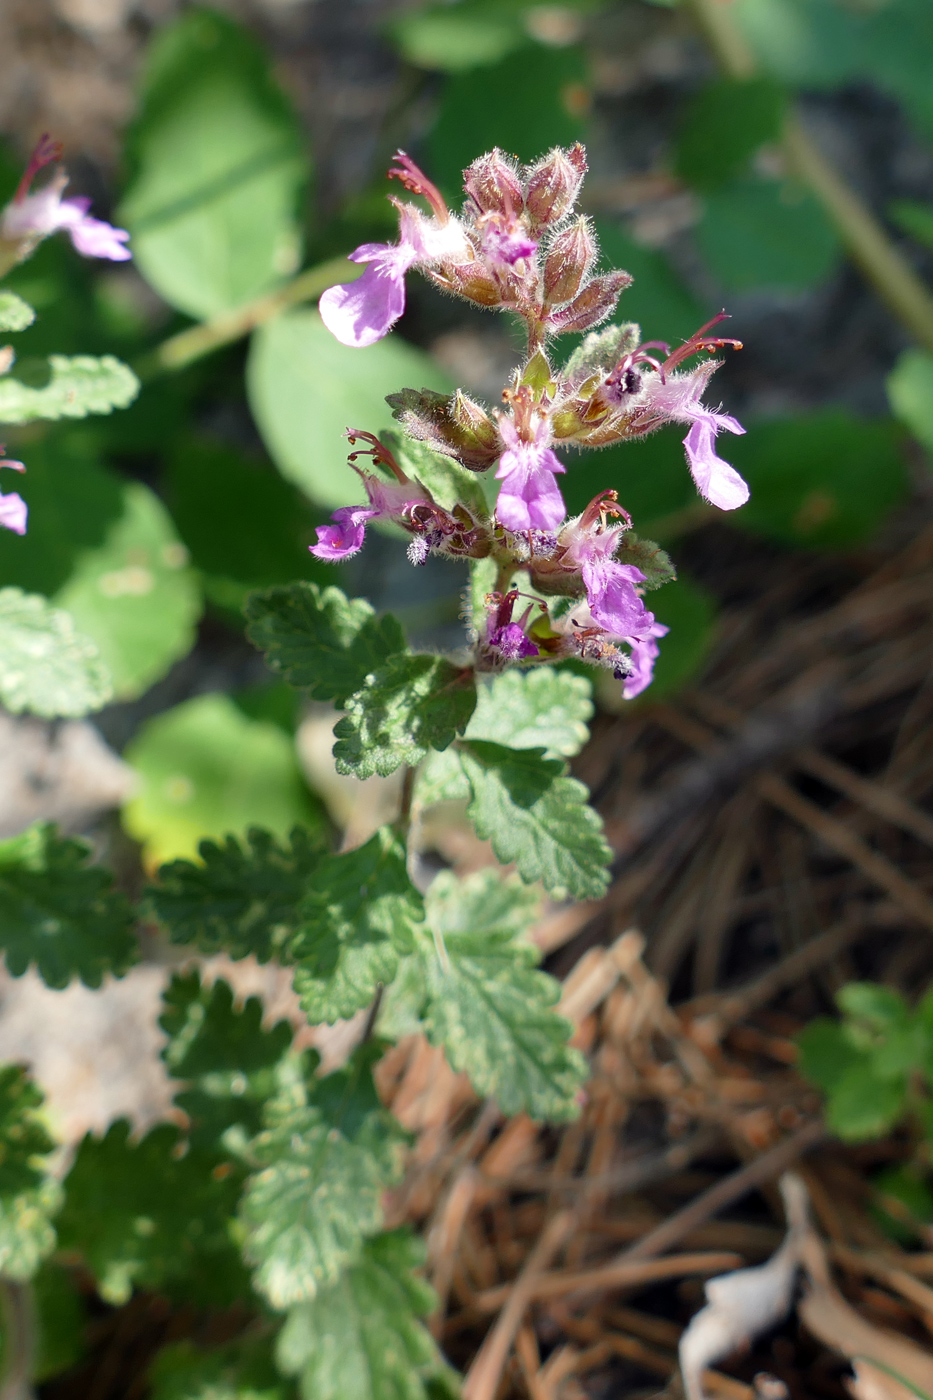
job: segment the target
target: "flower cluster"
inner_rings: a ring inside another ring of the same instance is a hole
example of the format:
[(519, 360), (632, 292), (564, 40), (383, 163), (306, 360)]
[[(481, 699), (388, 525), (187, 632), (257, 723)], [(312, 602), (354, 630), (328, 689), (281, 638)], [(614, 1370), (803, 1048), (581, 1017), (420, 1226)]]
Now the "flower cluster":
[(11, 265), (29, 256), (40, 241), (59, 230), (67, 231), (76, 250), (84, 256), (119, 261), (129, 260), (132, 255), (126, 245), (129, 234), (89, 215), (90, 200), (84, 196), (63, 200), (62, 195), (68, 182), (66, 174), (60, 171), (42, 188), (32, 191), (33, 180), (42, 168), (61, 159), (61, 145), (43, 134), (36, 146), (13, 198), (0, 215), (0, 245), (5, 245), (6, 261)]
[[(701, 401), (718, 362), (708, 354), (740, 343), (714, 334), (719, 315), (673, 351), (663, 342), (642, 342), (635, 324), (600, 325), (610, 317), (631, 277), (625, 271), (594, 272), (599, 253), (591, 224), (574, 210), (587, 165), (584, 149), (554, 149), (532, 167), (520, 168), (497, 149), (479, 158), (464, 173), (465, 204), (457, 215), (408, 156), (400, 152), (388, 174), (428, 203), (430, 214), (397, 199), (399, 242), (365, 245), (350, 256), (367, 268), (356, 281), (330, 288), (319, 301), (323, 322), (344, 345), (367, 346), (386, 334), (405, 309), (405, 275), (415, 267), (437, 286), (483, 307), (511, 312), (526, 325), (529, 352), (502, 393), (502, 406), (490, 411), (461, 391), (450, 395), (405, 389), (388, 400), (410, 438), (473, 473), (493, 472), (500, 485), (493, 512), (481, 512), (465, 503), (443, 510), (420, 481), (407, 475), (385, 442), (354, 428), (348, 434), (372, 459), (375, 472), (358, 468), (369, 503), (336, 511), (331, 524), (319, 528), (315, 556), (335, 562), (359, 552), (369, 520), (389, 518), (413, 536), (408, 556), (418, 564), (432, 552), (495, 562), (496, 587), (486, 597), (486, 618), (473, 620), (477, 669), (577, 658), (613, 670), (631, 698), (650, 684), (659, 639), (667, 630), (644, 605), (643, 593), (674, 574), (663, 552), (636, 537), (614, 491), (603, 491), (578, 518), (568, 519), (558, 480), (566, 471), (555, 447), (594, 448), (637, 438), (670, 423), (688, 425), (683, 448), (698, 493), (722, 510), (736, 509), (748, 499), (748, 488), (736, 470), (716, 454), (716, 434), (745, 432), (736, 419)], [(550, 339), (567, 331), (586, 334), (563, 368), (553, 366), (546, 349)]]

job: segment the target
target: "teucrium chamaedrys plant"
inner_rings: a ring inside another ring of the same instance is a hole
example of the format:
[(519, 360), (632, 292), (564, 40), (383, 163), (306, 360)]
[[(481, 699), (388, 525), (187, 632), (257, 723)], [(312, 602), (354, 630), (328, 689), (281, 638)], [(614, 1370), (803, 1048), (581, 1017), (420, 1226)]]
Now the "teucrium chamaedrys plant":
[[(529, 934), (544, 890), (555, 898), (598, 899), (608, 887), (610, 851), (584, 786), (565, 770), (586, 739), (591, 688), (578, 663), (611, 669), (631, 698), (647, 688), (662, 633), (642, 596), (674, 576), (666, 554), (636, 534), (614, 491), (602, 491), (578, 518), (567, 519), (557, 477), (566, 470), (554, 447), (596, 447), (641, 436), (668, 422), (687, 423), (686, 460), (703, 495), (727, 510), (747, 499), (745, 483), (715, 452), (716, 430), (743, 431), (735, 420), (700, 402), (715, 361), (684, 371), (683, 362), (729, 343), (703, 329), (673, 353), (626, 324), (600, 329), (630, 278), (623, 272), (593, 272), (598, 252), (589, 222), (573, 213), (586, 162), (579, 145), (520, 170), (495, 150), (467, 169), (465, 212), (456, 217), (406, 155), (392, 171), (432, 212), (400, 203), (400, 243), (358, 248), (363, 277), (322, 297), (324, 323), (345, 342), (364, 346), (388, 331), (404, 307), (404, 275), (416, 266), (446, 290), (524, 321), (529, 349), (492, 413), (468, 396), (402, 388), (390, 399), (401, 427), (378, 437), (355, 425), (349, 433), (367, 504), (339, 508), (312, 548), (319, 559), (339, 561), (361, 549), (367, 523), (381, 516), (404, 529), (414, 566), (434, 553), (470, 562), (466, 646), (448, 656), (409, 650), (400, 623), (334, 587), (302, 581), (249, 596), (248, 631), (273, 670), (308, 697), (340, 708), (334, 753), (338, 771), (362, 778), (404, 770), (400, 815), (355, 849), (331, 852), (322, 833), (296, 829), (285, 844), (264, 830), (200, 846), (200, 859), (163, 865), (144, 908), (180, 946), (287, 966), (309, 1022), (361, 1017), (362, 1041), (342, 1069), (322, 1075), (316, 1055), (293, 1053), (289, 1026), (264, 1027), (258, 1001), (238, 1007), (226, 982), (204, 983), (196, 972), (174, 976), (163, 997), (164, 1058), (186, 1126), (162, 1123), (136, 1143), (124, 1122), (82, 1143), (61, 1192), (49, 1182), (35, 1104), (15, 1077), (0, 1082), (0, 1119), (34, 1143), (27, 1167), (0, 1185), (0, 1275), (27, 1279), (54, 1244), (82, 1258), (106, 1300), (119, 1305), (141, 1287), (220, 1307), (250, 1297), (261, 1321), (242, 1344), (206, 1359), (174, 1352), (157, 1372), (157, 1395), (196, 1395), (223, 1376), (263, 1377), (264, 1394), (288, 1396), (293, 1376), (308, 1400), (426, 1400), (451, 1380), (422, 1318), (434, 1307), (431, 1292), (417, 1277), (419, 1242), (386, 1219), (387, 1191), (403, 1174), (408, 1137), (379, 1099), (374, 1071), (389, 1040), (420, 1031), (474, 1087), (475, 1105), (560, 1123), (578, 1114), (587, 1070)], [(50, 986), (122, 975), (134, 959), (133, 909), (79, 844), (40, 826), (0, 846), (0, 944), (14, 976), (32, 963)], [(512, 870), (414, 881), (411, 830), (420, 809), (450, 798), (462, 801), (477, 832)], [(551, 365), (549, 341), (571, 331), (584, 337), (562, 368)]]

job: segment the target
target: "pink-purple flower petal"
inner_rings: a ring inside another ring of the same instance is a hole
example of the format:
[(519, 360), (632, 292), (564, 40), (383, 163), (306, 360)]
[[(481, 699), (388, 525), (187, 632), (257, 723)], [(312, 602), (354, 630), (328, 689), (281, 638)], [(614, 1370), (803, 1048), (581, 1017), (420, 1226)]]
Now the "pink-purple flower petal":
[(27, 527), (28, 508), (26, 502), (16, 493), (0, 494), (0, 525), (20, 535), (25, 535)]
[(376, 509), (358, 506), (340, 508), (333, 513), (331, 520), (335, 523), (316, 527), (318, 543), (310, 548), (310, 552), (319, 559), (334, 562), (344, 560), (358, 553), (364, 543), (366, 523), (380, 513)]
[(731, 432), (742, 434), (746, 430), (730, 415), (707, 413), (701, 417), (697, 417), (684, 440), (684, 446), (691, 474), (700, 494), (712, 504), (723, 510), (734, 510), (745, 504), (750, 494), (747, 484), (735, 469), (716, 454), (716, 431), (722, 427)]

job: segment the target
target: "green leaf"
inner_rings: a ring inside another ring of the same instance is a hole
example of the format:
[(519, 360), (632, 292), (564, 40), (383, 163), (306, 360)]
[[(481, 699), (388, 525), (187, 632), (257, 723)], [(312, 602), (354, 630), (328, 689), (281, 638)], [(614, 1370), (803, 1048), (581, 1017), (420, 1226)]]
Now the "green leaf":
[(163, 298), (178, 309), (200, 320), (237, 306), (271, 288), (298, 269), (300, 254), (298, 203), (307, 175), (300, 128), (289, 104), (273, 80), (264, 50), (247, 32), (215, 11), (196, 8), (161, 30), (149, 53), (141, 109), (128, 138), (133, 174), (119, 215), (132, 233), (135, 263)]
[(199, 863), (179, 859), (160, 868), (158, 882), (148, 894), (156, 917), (166, 926), (174, 944), (193, 944), (207, 956), (222, 952), (235, 960), (253, 955), (261, 964), (283, 956), (284, 946), (298, 925), (298, 904), (321, 859), (322, 849), (319, 838), (296, 826), (286, 842), (279, 843), (271, 833), (251, 827), (243, 844), (228, 834), (221, 844), (203, 840), (198, 847)]
[(367, 1241), (359, 1259), (332, 1286), (322, 1289), (312, 1301), (292, 1308), (277, 1342), (276, 1357), (282, 1372), (298, 1377), (302, 1400), (429, 1400), (428, 1379), (443, 1367), (435, 1343), (419, 1319), (432, 1313), (437, 1303), (432, 1289), (412, 1272), (423, 1263), (424, 1247), (406, 1230), (396, 1230)]
[(43, 387), (32, 387), (9, 375), (0, 379), (0, 423), (27, 423), (40, 419), (84, 418), (90, 414), (108, 414), (115, 408), (124, 408), (133, 401), (139, 390), (139, 381), (129, 368), (111, 355), (96, 357), (87, 355), (67, 356), (54, 354), (49, 357), (50, 381)]
[(417, 765), (431, 749), (444, 750), (465, 727), (476, 705), (476, 690), (472, 674), (437, 656), (408, 654), (394, 657), (368, 678), (363, 687), (346, 701), (347, 715), (333, 728), (336, 739), (333, 752), (338, 772), (364, 778), (377, 774), (387, 775), (403, 764)]
[(623, 535), (615, 556), (620, 562), (637, 566), (646, 577), (642, 586), (646, 591), (654, 590), (674, 581), (677, 576), (675, 567), (670, 557), (655, 541), (638, 536), (631, 530)]
[(243, 1173), (213, 1170), (219, 1163), (216, 1155), (184, 1147), (183, 1135), (173, 1125), (161, 1124), (136, 1143), (130, 1140), (130, 1123), (119, 1119), (102, 1138), (84, 1137), (65, 1183), (65, 1203), (57, 1222), (60, 1249), (79, 1252), (95, 1277), (100, 1295), (115, 1307), (126, 1303), (135, 1287), (163, 1292), (202, 1305), (225, 1307), (249, 1295), (249, 1285), (230, 1235), (230, 1223), (241, 1189)]
[(9, 712), (16, 714), (28, 711), (46, 718), (78, 717), (99, 709), (110, 699), (113, 692), (110, 676), (94, 641), (78, 632), (70, 614), (52, 606), (45, 598), (10, 587), (0, 589), (0, 700)]
[(476, 709), (464, 733), (465, 739), (488, 739), (515, 749), (541, 748), (547, 758), (568, 758), (579, 752), (589, 738), (587, 723), (593, 715), (592, 688), (588, 678), (543, 667), (530, 671), (510, 670), (478, 687)]
[(124, 480), (99, 463), (94, 444), (86, 428), (69, 427), (28, 445), (28, 470), (17, 482), (17, 490), (29, 506), (28, 532), (22, 538), (5, 529), (0, 534), (0, 578), (27, 591), (53, 596), (68, 580), (82, 551), (100, 546), (111, 524), (120, 518), (124, 507)]
[(908, 349), (901, 353), (893, 370), (887, 379), (887, 392), (892, 411), (908, 428), (913, 435), (928, 451), (933, 452), (933, 356), (920, 349)]
[(317, 584), (301, 582), (251, 595), (245, 609), (248, 621), (247, 634), (257, 647), (266, 653), (269, 666), (297, 688), (307, 688), (312, 699), (335, 700), (340, 705), (365, 683), (366, 677), (406, 647), (401, 625), (390, 614), (379, 619), (365, 598), (350, 599), (337, 587), (320, 588)]
[(275, 724), (247, 719), (228, 696), (208, 693), (166, 711), (143, 724), (123, 755), (139, 774), (140, 788), (123, 809), (126, 830), (144, 844), (146, 865), (151, 868), (178, 857), (192, 858), (203, 838), (221, 839), (229, 832), (244, 832), (252, 826), (263, 826), (282, 838), (297, 824), (320, 827), (320, 810), (304, 786), (290, 738)]
[[(447, 392), (452, 387), (435, 364), (424, 354), (394, 335), (362, 350), (343, 346), (326, 330), (316, 311), (302, 309), (288, 312), (262, 324), (253, 335), (247, 370), (247, 384), (250, 406), (268, 450), (284, 476), (303, 490), (312, 500), (329, 508), (360, 502), (365, 496), (360, 480), (346, 460), (350, 449), (345, 436), (348, 427), (362, 427), (373, 432), (394, 427), (393, 414), (385, 396), (398, 390), (400, 384), (416, 383)], [(348, 263), (347, 281), (355, 274), (353, 265)]]
[(866, 1071), (867, 1067), (860, 1064), (842, 1078), (829, 1096), (826, 1115), (827, 1127), (844, 1141), (859, 1141), (883, 1137), (894, 1127), (906, 1108), (907, 1083), (905, 1079), (884, 1079)]
[(915, 241), (928, 248), (933, 248), (933, 205), (911, 200), (896, 200), (889, 206), (888, 211), (893, 220)]
[(708, 194), (696, 234), (698, 245), (713, 274), (727, 291), (740, 292), (762, 287), (790, 291), (803, 291), (828, 279), (840, 256), (839, 238), (815, 196), (794, 185), (751, 175), (736, 179)]
[(675, 170), (682, 180), (700, 190), (712, 190), (741, 173), (759, 147), (779, 138), (786, 105), (784, 93), (773, 79), (765, 77), (746, 80), (721, 78), (708, 83), (691, 101), (686, 112), (675, 155)]
[(526, 882), (541, 880), (550, 892), (565, 891), (579, 900), (603, 896), (609, 881), (607, 866), (612, 854), (605, 841), (599, 816), (588, 804), (586, 788), (575, 779), (563, 776), (563, 763), (544, 759), (541, 749), (514, 750), (495, 743), (473, 740), (461, 746), (461, 758), (471, 786), (472, 800), (468, 813), (480, 839), (489, 839), (500, 862), (514, 862)]
[(852, 1069), (865, 1063), (864, 1052), (857, 1050), (845, 1033), (842, 1024), (825, 1017), (819, 1017), (809, 1022), (797, 1039), (800, 1056), (800, 1072), (810, 1081), (828, 1093), (832, 1093)]
[(588, 75), (585, 57), (578, 47), (558, 49), (529, 44), (496, 64), (450, 75), (444, 86), (439, 113), (428, 139), (427, 171), (455, 206), (462, 197), (462, 171), (476, 156), (497, 146), (527, 162), (535, 161), (554, 145), (566, 146), (583, 137)]
[(60, 1203), (61, 1189), (48, 1175), (48, 1155), (57, 1146), (47, 1131), (42, 1113), (43, 1096), (20, 1065), (2, 1065), (0, 1069), (0, 1271), (8, 1279), (25, 1280), (33, 1275), (41, 1262), (53, 1249), (56, 1237), (50, 1219)]
[(32, 1376), (34, 1381), (41, 1382), (68, 1370), (82, 1358), (86, 1349), (86, 1317), (83, 1298), (72, 1271), (49, 1259), (38, 1270), (31, 1281), (36, 1318), (36, 1345)]
[(164, 1010), (159, 1022), (169, 1039), (161, 1054), (172, 1077), (189, 1083), (189, 1087), (176, 1094), (175, 1101), (188, 1117), (187, 1137), (192, 1146), (219, 1151), (223, 1134), (235, 1126), (241, 1139), (254, 1136), (262, 1125), (262, 1106), (275, 1087), (272, 1071), (291, 1045), (294, 1032), (288, 1021), (279, 1021), (267, 1031), (262, 1028), (264, 1009), (259, 997), (251, 997), (237, 1009), (230, 985), (220, 978), (211, 985), (203, 985), (197, 971), (186, 974), (176, 974), (163, 994)]
[(383, 827), (364, 845), (348, 852), (323, 858), (309, 884), (299, 910), (300, 923), (287, 948), (288, 959), (297, 963), (293, 984), (311, 1024), (349, 1017), (371, 1001), (379, 984), (386, 985), (395, 977), (399, 955), (412, 950), (414, 926), (423, 918), (422, 899), (408, 878), (405, 845), (391, 827)]
[(111, 672), (117, 699), (135, 699), (166, 673), (175, 661), (186, 655), (195, 641), (195, 627), (203, 606), (194, 572), (187, 568), (187, 552), (179, 540), (167, 511), (152, 491), (137, 482), (124, 487), (122, 517), (111, 525), (100, 547), (80, 556), (72, 576), (55, 598), (73, 614), (79, 627), (93, 639)]
[(382, 1223), (382, 1196), (385, 1188), (400, 1179), (404, 1134), (380, 1103), (372, 1080), (371, 1062), (382, 1050), (371, 1042), (357, 1051), (347, 1067), (319, 1081), (296, 1077), (267, 1108), (267, 1128), (250, 1147), (261, 1169), (249, 1181), (241, 1212), (247, 1235), (244, 1248), (247, 1258), (256, 1266), (255, 1285), (278, 1311), (311, 1299), (323, 1288), (336, 1282), (345, 1268), (361, 1256), (364, 1238), (379, 1231)]
[(32, 307), (14, 292), (8, 290), (0, 292), (0, 331), (7, 332), (16, 332), (24, 330), (34, 322), (36, 314)]
[(291, 1400), (294, 1393), (291, 1384), (277, 1373), (268, 1338), (247, 1335), (225, 1346), (206, 1351), (187, 1341), (171, 1344), (162, 1348), (157, 1355), (148, 1376), (152, 1400)]
[(566, 378), (576, 378), (580, 381), (592, 373), (609, 371), (625, 354), (637, 349), (641, 339), (640, 327), (632, 321), (608, 326), (586, 334), (566, 362), (563, 373)]
[(527, 42), (517, 11), (511, 14), (500, 2), (495, 5), (470, 3), (466, 1), (455, 8), (431, 6), (405, 15), (394, 21), (390, 31), (403, 57), (418, 67), (449, 72), (460, 72), (496, 63)]
[(100, 987), (105, 972), (120, 978), (138, 958), (133, 912), (127, 897), (114, 889), (110, 873), (89, 863), (90, 849), (83, 842), (59, 836), (52, 824), (37, 824), (20, 835), (0, 843), (0, 942), (10, 974), (19, 977), (33, 964), (48, 987), (62, 989), (76, 976), (89, 987)]
[(573, 1026), (552, 1010), (560, 997), (560, 984), (535, 968), (540, 953), (522, 938), (534, 916), (538, 899), (516, 879), (502, 880), (497, 871), (483, 870), (461, 881), (446, 871), (438, 875), (429, 890), (426, 902), (428, 926), (437, 940), (436, 952), (428, 932), (419, 935), (429, 996), (424, 1020), (431, 1043), (442, 1046), (453, 1069), (467, 1073), (478, 1094), (495, 1098), (506, 1116), (524, 1112), (536, 1119), (564, 1121), (578, 1116), (578, 1096), (589, 1072), (584, 1056), (567, 1045)]
[(465, 505), (476, 518), (485, 519), (489, 514), (481, 477), (463, 467), (451, 457), (434, 451), (425, 444), (397, 431), (386, 430), (380, 433), (380, 439), (393, 453), (399, 464), (408, 476), (417, 480), (426, 488), (436, 503), (444, 509), (451, 511), (459, 504)]
[(744, 437), (730, 440), (728, 458), (750, 484), (751, 500), (734, 517), (742, 526), (786, 544), (810, 548), (846, 548), (871, 538), (907, 490), (907, 475), (900, 448), (898, 430), (889, 420), (865, 419), (837, 409), (826, 409), (791, 419), (753, 424)]

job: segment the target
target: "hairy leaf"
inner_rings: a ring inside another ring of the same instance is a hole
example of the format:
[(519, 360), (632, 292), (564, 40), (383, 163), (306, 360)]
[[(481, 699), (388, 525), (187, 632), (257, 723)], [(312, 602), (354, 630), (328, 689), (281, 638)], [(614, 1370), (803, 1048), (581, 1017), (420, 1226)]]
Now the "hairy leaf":
[(281, 957), (284, 946), (298, 924), (297, 906), (323, 854), (320, 842), (304, 829), (295, 827), (287, 843), (278, 841), (270, 832), (251, 827), (243, 844), (229, 834), (220, 845), (206, 840), (199, 845), (200, 864), (181, 859), (160, 867), (159, 881), (148, 894), (157, 917), (167, 926), (173, 943), (195, 944), (203, 954), (222, 952), (235, 959), (252, 955), (264, 964), (274, 956)]
[(220, 1164), (216, 1155), (191, 1148), (185, 1153), (180, 1129), (168, 1124), (159, 1125), (138, 1142), (130, 1141), (130, 1123), (119, 1119), (102, 1138), (85, 1136), (67, 1179), (65, 1203), (58, 1222), (60, 1248), (80, 1253), (96, 1278), (101, 1296), (118, 1307), (127, 1301), (135, 1287), (167, 1291), (172, 1295), (201, 1304), (226, 1306), (249, 1293), (249, 1285), (228, 1230), (241, 1188), (242, 1173)]
[(670, 556), (654, 541), (642, 538), (630, 531), (623, 535), (621, 542), (616, 552), (616, 557), (621, 563), (634, 565), (640, 569), (645, 576), (645, 581), (641, 586), (648, 590), (654, 590), (676, 579), (677, 573)]
[(431, 749), (444, 750), (465, 727), (476, 705), (476, 692), (472, 674), (437, 656), (411, 654), (396, 656), (367, 679), (366, 684), (346, 701), (347, 714), (335, 727), (334, 755), (338, 772), (365, 778), (377, 773), (386, 776), (403, 764), (418, 764)]
[(24, 330), (34, 322), (36, 314), (32, 307), (14, 292), (7, 290), (0, 293), (0, 331), (7, 332), (15, 332)]
[(148, 1375), (152, 1400), (293, 1400), (294, 1391), (290, 1382), (279, 1374), (274, 1363), (268, 1338), (248, 1334), (222, 1347), (206, 1350), (188, 1341), (170, 1344), (159, 1351)]
[(238, 1009), (229, 984), (221, 979), (210, 985), (203, 985), (198, 971), (175, 975), (163, 995), (164, 1010), (159, 1023), (170, 1039), (161, 1054), (172, 1077), (191, 1084), (175, 1096), (175, 1101), (189, 1117), (188, 1137), (193, 1146), (219, 1150), (223, 1134), (236, 1124), (239, 1138), (254, 1136), (260, 1130), (262, 1106), (275, 1087), (272, 1071), (293, 1042), (293, 1027), (284, 1019), (265, 1031), (262, 1025), (264, 1009), (259, 997), (251, 997)]
[(641, 339), (640, 327), (632, 322), (609, 325), (599, 330), (588, 333), (570, 356), (562, 373), (565, 378), (581, 383), (588, 375), (598, 372), (607, 372), (627, 353), (636, 349)]
[(461, 466), (449, 456), (433, 450), (425, 444), (396, 431), (388, 430), (380, 434), (380, 439), (393, 453), (399, 464), (408, 476), (420, 482), (438, 505), (447, 510), (452, 510), (460, 503), (466, 506), (474, 516), (484, 520), (490, 514), (480, 477)]
[(0, 588), (0, 700), (11, 713), (29, 711), (45, 718), (82, 716), (103, 706), (112, 695), (111, 680), (95, 643), (78, 632), (70, 615), (48, 603), (46, 599), (14, 587)]
[(61, 1201), (61, 1190), (57, 1182), (48, 1176), (46, 1157), (57, 1146), (46, 1130), (42, 1114), (43, 1095), (19, 1065), (2, 1065), (0, 1069), (0, 1270), (7, 1279), (22, 1280), (30, 1278), (54, 1246), (56, 1237), (51, 1220)]
[(83, 842), (59, 836), (52, 824), (37, 824), (21, 835), (0, 843), (0, 943), (11, 975), (21, 976), (32, 962), (48, 987), (63, 988), (77, 975), (87, 986), (99, 987), (105, 972), (121, 977), (136, 960), (137, 946), (133, 931), (133, 913), (127, 897), (114, 890), (110, 873), (88, 863), (89, 849)]
[(299, 925), (287, 948), (288, 958), (298, 964), (293, 983), (310, 1022), (314, 1023), (348, 1017), (371, 1001), (378, 985), (391, 982), (396, 973), (399, 954), (412, 951), (414, 926), (423, 916), (422, 900), (407, 875), (405, 846), (391, 827), (382, 827), (364, 846), (322, 860), (299, 908)]
[(427, 932), (419, 937), (426, 965), (428, 1000), (425, 1021), (430, 1040), (443, 1047), (452, 1068), (467, 1073), (479, 1095), (494, 1097), (504, 1115), (527, 1112), (532, 1118), (565, 1121), (579, 1112), (577, 1097), (589, 1072), (583, 1055), (567, 1045), (573, 1026), (553, 1011), (561, 990), (556, 980), (534, 969), (540, 953), (522, 937), (534, 915), (537, 899), (517, 879), (503, 880), (496, 871), (483, 870), (462, 881), (443, 871), (431, 885), (427, 899), (427, 922), (438, 943), (435, 951)]
[(363, 685), (368, 674), (385, 664), (393, 655), (406, 649), (401, 626), (390, 614), (379, 619), (365, 599), (350, 599), (337, 587), (320, 588), (317, 584), (301, 582), (252, 594), (246, 603), (247, 633), (255, 645), (266, 654), (269, 665), (295, 687), (307, 688), (312, 698), (323, 700), (334, 699), (341, 706), (347, 697)]
[(101, 357), (50, 355), (49, 360), (51, 375), (49, 383), (40, 388), (27, 385), (9, 375), (0, 379), (0, 423), (26, 423), (41, 419), (82, 418), (92, 414), (105, 414), (131, 403), (139, 391), (139, 382), (130, 368), (109, 354)]
[(563, 671), (543, 667), (531, 671), (508, 670), (488, 684), (478, 687), (477, 707), (465, 731), (465, 739), (492, 740), (515, 749), (542, 748), (548, 758), (571, 757), (580, 751), (588, 737), (587, 722), (593, 715), (591, 684), (587, 678)]
[(403, 1133), (379, 1102), (372, 1079), (371, 1062), (382, 1050), (371, 1042), (358, 1051), (345, 1069), (310, 1083), (296, 1077), (267, 1108), (268, 1126), (250, 1148), (261, 1169), (249, 1181), (241, 1212), (246, 1231), (245, 1254), (256, 1269), (254, 1284), (278, 1310), (313, 1299), (320, 1289), (336, 1282), (343, 1270), (361, 1256), (364, 1238), (379, 1231), (382, 1223), (382, 1194), (401, 1174)]
[(586, 788), (578, 781), (563, 775), (563, 763), (545, 759), (540, 749), (512, 750), (495, 743), (473, 740), (462, 745), (461, 758), (471, 786), (472, 800), (468, 813), (480, 838), (489, 839), (498, 858), (505, 863), (514, 862), (525, 881), (541, 880), (549, 891), (565, 890), (575, 898), (600, 898), (605, 891), (609, 878), (607, 867), (612, 854), (604, 839), (600, 818), (588, 804)]
[(407, 1230), (396, 1230), (367, 1241), (357, 1262), (313, 1299), (292, 1309), (278, 1340), (276, 1353), (279, 1366), (286, 1374), (298, 1377), (302, 1400), (428, 1400), (426, 1381), (443, 1367), (435, 1343), (420, 1320), (432, 1311), (436, 1302), (433, 1290), (412, 1272), (423, 1263), (424, 1248)]

